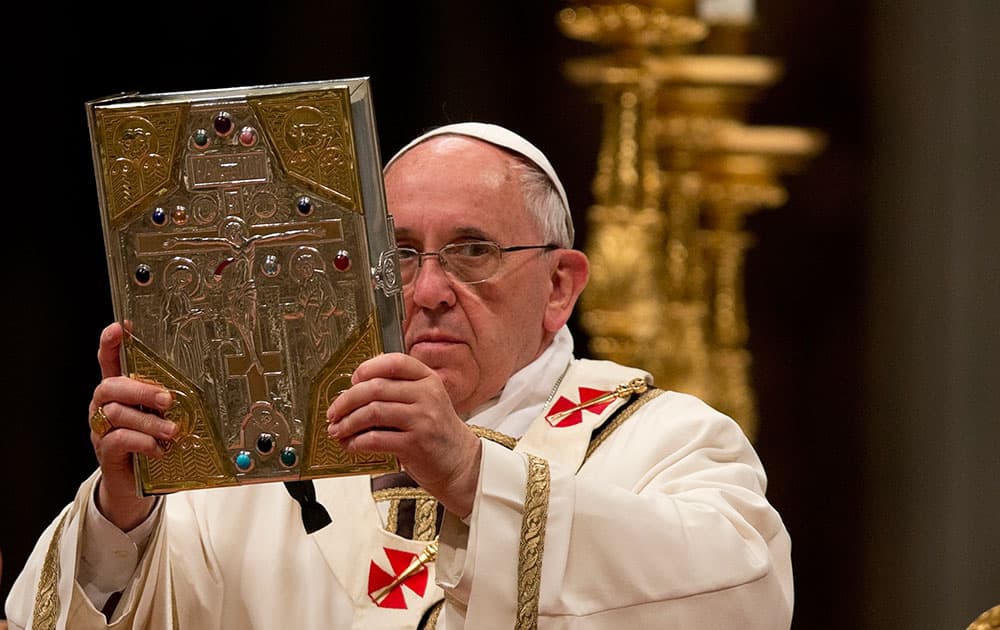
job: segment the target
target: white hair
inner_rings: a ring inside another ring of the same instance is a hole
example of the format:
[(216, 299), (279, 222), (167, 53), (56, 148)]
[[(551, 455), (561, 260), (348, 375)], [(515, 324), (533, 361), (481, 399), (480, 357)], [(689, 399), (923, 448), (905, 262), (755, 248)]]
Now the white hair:
[(494, 124), (474, 122), (464, 122), (445, 125), (426, 132), (403, 147), (386, 163), (384, 170), (387, 171), (394, 161), (413, 147), (435, 136), (448, 134), (469, 137), (499, 147), (514, 158), (510, 172), (519, 179), (525, 199), (526, 208), (535, 219), (545, 241), (567, 249), (573, 246), (575, 232), (567, 196), (561, 182), (548, 159), (538, 148), (516, 133)]
[(571, 248), (573, 244), (567, 228), (566, 217), (569, 211), (548, 175), (539, 169), (530, 160), (509, 152), (514, 159), (510, 170), (519, 180), (524, 198), (525, 206), (540, 230), (543, 243), (554, 244), (564, 248)]

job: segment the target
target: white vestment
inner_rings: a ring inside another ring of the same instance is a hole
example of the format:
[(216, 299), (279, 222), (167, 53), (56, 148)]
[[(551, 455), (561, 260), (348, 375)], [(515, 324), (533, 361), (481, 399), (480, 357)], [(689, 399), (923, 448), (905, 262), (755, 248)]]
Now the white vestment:
[(499, 398), (468, 421), (521, 437), (513, 450), (484, 438), (480, 476), (473, 511), (465, 522), (447, 513), (439, 534), (439, 558), (392, 591), (393, 608), (374, 604), (369, 592), (400, 571), (428, 545), (384, 530), (367, 475), (316, 480), (317, 500), (327, 508), (334, 522), (310, 536), (304, 532), (299, 506), (279, 483), (180, 492), (163, 498), (151, 534), (109, 625), (77, 581), (85, 519), (99, 473), (95, 473), (41, 537), (9, 596), (6, 611), (11, 628), (117, 628), (227, 630), (231, 628), (416, 628), (426, 610), (444, 599), (437, 628), (587, 628), (724, 628), (775, 630), (790, 627), (793, 599), (789, 536), (779, 516), (765, 498), (766, 479), (760, 461), (737, 424), (690, 395), (658, 391), (588, 406), (555, 423), (547, 415), (593, 398), (646, 373), (607, 362), (572, 359), (572, 342), (565, 327), (541, 357), (513, 377)]

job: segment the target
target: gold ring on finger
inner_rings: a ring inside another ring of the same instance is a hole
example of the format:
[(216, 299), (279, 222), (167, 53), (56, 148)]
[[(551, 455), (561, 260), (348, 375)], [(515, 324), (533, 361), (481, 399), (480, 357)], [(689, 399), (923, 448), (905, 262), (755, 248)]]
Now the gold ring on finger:
[(108, 417), (104, 411), (102, 405), (98, 405), (89, 419), (89, 425), (92, 431), (100, 437), (102, 437), (112, 429), (114, 428)]

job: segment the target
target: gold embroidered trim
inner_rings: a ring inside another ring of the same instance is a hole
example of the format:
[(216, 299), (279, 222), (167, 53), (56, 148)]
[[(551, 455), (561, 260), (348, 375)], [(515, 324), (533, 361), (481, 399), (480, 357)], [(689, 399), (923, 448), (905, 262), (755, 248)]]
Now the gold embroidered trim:
[(437, 501), (433, 499), (420, 499), (415, 501), (415, 509), (413, 533), (413, 540), (426, 541), (433, 540), (437, 535), (436, 529), (437, 511)]
[(396, 499), (389, 502), (389, 506), (387, 511), (385, 529), (390, 532), (394, 533), (398, 532), (398, 518), (399, 514), (400, 500)]
[(626, 404), (624, 408), (619, 411), (607, 425), (601, 428), (597, 436), (592, 439), (584, 456), (585, 462), (597, 448), (607, 439), (609, 435), (628, 419), (633, 414), (646, 403), (662, 394), (664, 390), (653, 388), (648, 390), (632, 401)]
[(58, 525), (47, 550), (40, 576), (36, 593), (33, 616), (34, 621), (32, 627), (38, 630), (51, 630), (55, 628), (59, 614), (60, 604), (58, 590), (58, 584), (60, 576), (59, 548), (62, 532), (69, 515), (68, 510)]
[(517, 439), (501, 432), (476, 425), (468, 425), (477, 437), (484, 438), (499, 444), (509, 449), (513, 450), (517, 443)]
[(437, 622), (440, 616), (446, 601), (443, 599), (438, 601), (433, 605), (424, 613), (424, 617), (416, 630), (434, 630), (437, 626)]
[(516, 630), (533, 630), (537, 628), (544, 540), (550, 489), (550, 473), (548, 461), (528, 453), (528, 475), (522, 523), (518, 564), (518, 590), (517, 617), (515, 626)]
[(385, 488), (373, 491), (372, 496), (376, 502), (384, 501), (408, 499), (423, 499), (434, 498), (425, 490), (418, 487), (400, 487), (398, 488)]
[(432, 540), (436, 537), (437, 505), (436, 499), (425, 490), (418, 487), (400, 487), (398, 488), (385, 488), (372, 492), (372, 497), (376, 502), (389, 501), (385, 529), (394, 533), (398, 533), (398, 521), (400, 501), (410, 499), (414, 500), (414, 507), (413, 540)]

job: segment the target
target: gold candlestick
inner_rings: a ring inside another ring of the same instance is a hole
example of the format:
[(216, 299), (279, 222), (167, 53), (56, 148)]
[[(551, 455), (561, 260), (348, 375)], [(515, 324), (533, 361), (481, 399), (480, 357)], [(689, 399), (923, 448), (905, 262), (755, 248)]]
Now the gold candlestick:
[(588, 213), (588, 241), (584, 247), (592, 259), (592, 281), (582, 298), (581, 323), (590, 335), (590, 351), (598, 357), (640, 365), (651, 371), (661, 385), (692, 392), (737, 419), (750, 437), (756, 436), (757, 420), (749, 373), (751, 358), (745, 347), (749, 333), (743, 295), (744, 256), (753, 239), (742, 228), (747, 213), (782, 205), (788, 196), (778, 180), (822, 148), (823, 135), (809, 130), (781, 127), (751, 127), (744, 124), (748, 106), (781, 76), (781, 64), (775, 60), (746, 54), (746, 32), (753, 24), (753, 3), (736, 0), (650, 0), (630, 3), (608, 1), (575, 3), (558, 13), (557, 22), (564, 35), (602, 47), (601, 54), (566, 62), (564, 72), (571, 81), (588, 89), (604, 106), (604, 125), (593, 186), (594, 202)]

